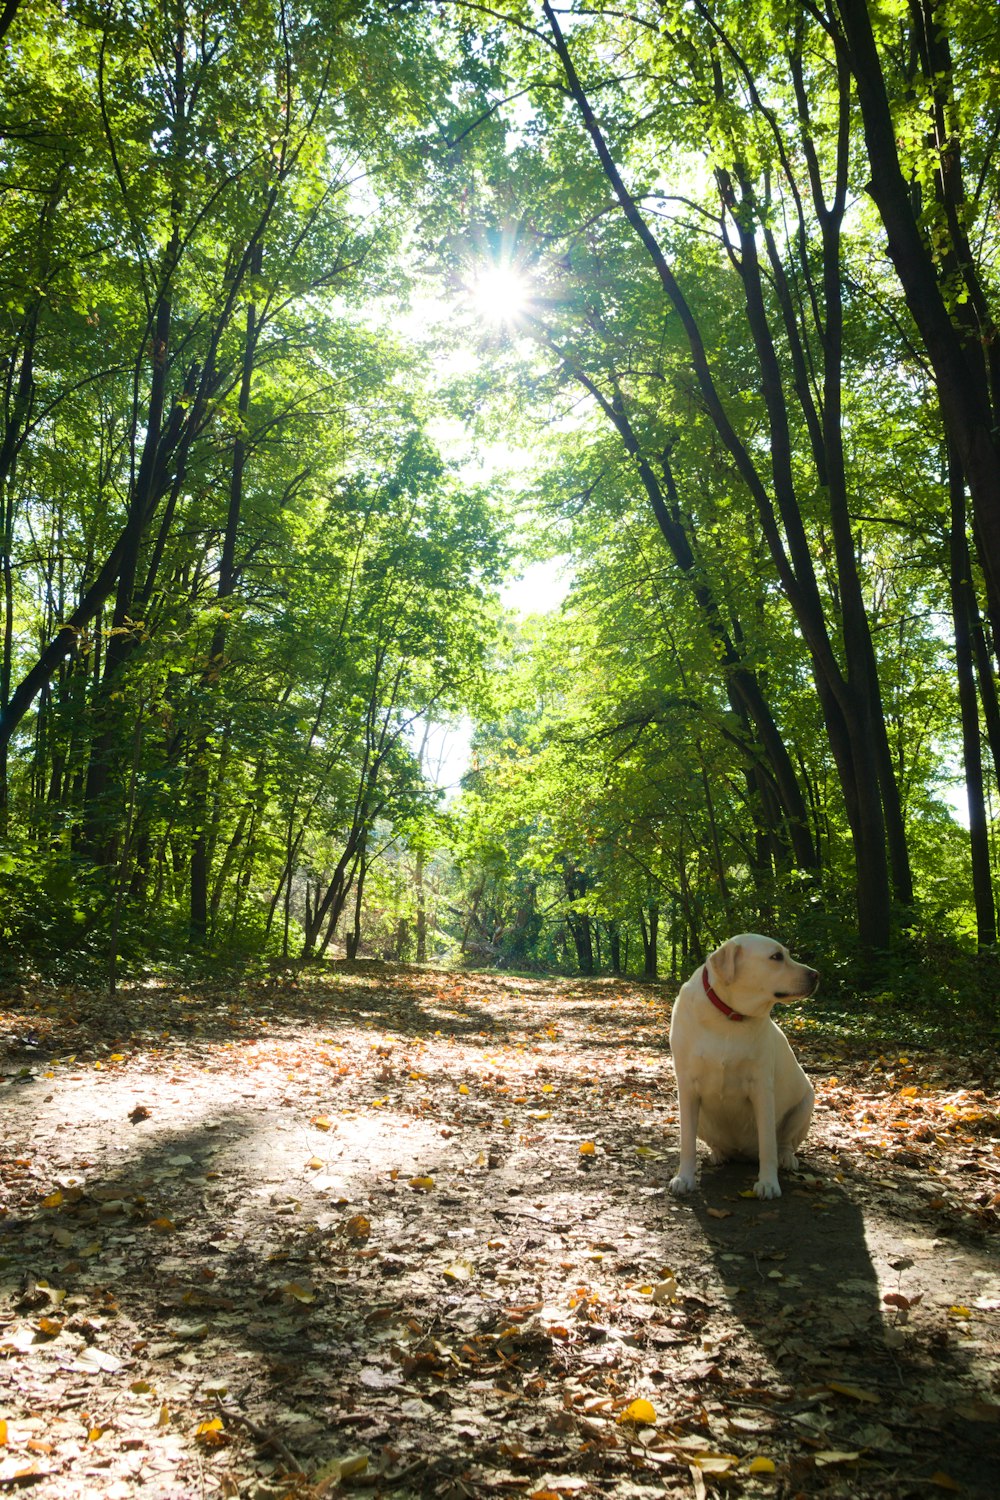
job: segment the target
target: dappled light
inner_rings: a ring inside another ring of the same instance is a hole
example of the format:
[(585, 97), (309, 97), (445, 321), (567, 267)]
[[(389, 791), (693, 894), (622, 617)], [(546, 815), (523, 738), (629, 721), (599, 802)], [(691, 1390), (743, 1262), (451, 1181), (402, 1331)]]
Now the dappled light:
[(4, 1013), (2, 1287), (9, 1304), (0, 1349), (12, 1380), (0, 1477), (49, 1483), (55, 1493), (119, 1496), (134, 1484), (165, 1500), (206, 1477), (216, 1485), (316, 1485), (332, 1464), (357, 1463), (368, 1484), (396, 1486), (419, 1468), (423, 1494), (485, 1484), (498, 1472), (553, 1487), (688, 1482), (688, 1474), (790, 1473), (800, 1486), (834, 1465), (856, 1494), (898, 1475), (941, 1474), (974, 1490), (981, 1438), (997, 1410), (989, 1381), (1000, 1283), (981, 1236), (997, 1223), (996, 1078), (961, 1091), (954, 1058), (885, 1057), (876, 1078), (833, 1038), (796, 1044), (819, 1089), (818, 1119), (780, 1204), (753, 1199), (751, 1164), (702, 1169), (701, 1192), (681, 1205), (664, 1191), (677, 1154), (676, 1105), (665, 1041), (669, 992), (615, 981), (559, 981), (364, 965), (238, 991), (229, 1005), (169, 985), (134, 1032), (109, 1031), (97, 998), (80, 995)]

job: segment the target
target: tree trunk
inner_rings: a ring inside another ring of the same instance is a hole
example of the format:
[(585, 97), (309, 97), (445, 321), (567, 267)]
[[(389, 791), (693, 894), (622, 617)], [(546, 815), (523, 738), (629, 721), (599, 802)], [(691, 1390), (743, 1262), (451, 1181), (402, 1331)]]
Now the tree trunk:
[(950, 531), (950, 580), (955, 642), (955, 655), (962, 733), (964, 767), (968, 807), (970, 849), (979, 949), (993, 947), (997, 939), (996, 914), (991, 874), (987, 808), (984, 786), (978, 699), (972, 641), (970, 602), (975, 599), (966, 529), (965, 485), (957, 453), (952, 444), (948, 457), (948, 473), (951, 508)]
[(656, 902), (649, 902), (646, 908), (639, 907), (638, 913), (643, 949), (643, 979), (654, 982), (658, 976), (658, 947), (659, 907)]
[[(897, 132), (867, 0), (836, 0), (851, 70), (856, 81), (870, 168), (869, 189), (886, 230), (888, 251), (934, 371), (944, 423), (954, 445), (972, 498), (976, 536), (985, 580), (988, 611), (995, 637), (1000, 626), (1000, 446), (995, 409), (997, 338), (971, 250), (964, 243), (964, 230), (939, 265), (924, 233), (919, 192), (903, 175), (897, 148)], [(925, 33), (914, 40), (938, 99), (951, 90), (951, 62), (939, 7), (914, 4), (910, 17)], [(938, 199), (947, 212), (952, 235), (965, 214), (958, 139), (937, 142), (942, 168), (936, 183)], [(956, 302), (952, 282), (957, 261), (967, 294)], [(960, 322), (963, 307), (978, 320), (979, 328)], [(949, 311), (949, 295), (957, 313)]]
[(416, 962), (421, 963), (426, 962), (427, 921), (425, 879), (425, 857), (422, 849), (418, 849), (416, 855), (415, 870), (416, 910)]
[[(226, 606), (234, 591), (236, 579), (235, 555), (240, 523), (247, 449), (246, 435), (257, 338), (257, 309), (252, 301), (247, 308), (238, 410), (239, 420), (233, 447), (227, 515), (220, 561), (216, 601), (218, 611), (208, 661), (202, 679), (204, 694), (208, 700), (215, 698), (225, 662), (227, 631)], [(194, 760), (199, 773), (192, 786), (191, 801), (192, 833), (189, 934), (195, 944), (203, 943), (207, 937), (209, 914), (210, 852), (207, 803), (209, 780), (210, 732), (206, 726), (199, 735)], [(257, 239), (252, 253), (251, 274), (258, 277), (262, 267), (262, 241)]]

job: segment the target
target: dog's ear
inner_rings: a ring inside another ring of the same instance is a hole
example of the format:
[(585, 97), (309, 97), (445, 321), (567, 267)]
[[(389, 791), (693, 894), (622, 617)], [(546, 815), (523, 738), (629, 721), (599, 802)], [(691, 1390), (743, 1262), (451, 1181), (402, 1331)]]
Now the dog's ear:
[(734, 981), (738, 957), (742, 946), (734, 940), (729, 940), (709, 955), (709, 961), (715, 974), (721, 982), (728, 985)]

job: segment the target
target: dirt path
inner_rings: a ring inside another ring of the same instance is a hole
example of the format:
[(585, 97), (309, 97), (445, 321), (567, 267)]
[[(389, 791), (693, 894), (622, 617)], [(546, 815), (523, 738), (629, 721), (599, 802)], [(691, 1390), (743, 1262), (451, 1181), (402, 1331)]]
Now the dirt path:
[(677, 1148), (673, 1080), (665, 1039), (669, 994), (645, 986), (451, 975), (364, 965), (306, 983), (187, 995), (154, 986), (123, 995), (118, 1009), (78, 996), (0, 998), (2, 1158), (0, 1165), (0, 1488), (69, 1497), (318, 1496), (343, 1492), (404, 1497), (701, 1495), (888, 1496), (998, 1493), (1000, 1121), (996, 1096), (937, 1057), (848, 1061), (796, 1032), (795, 1045), (818, 1085), (819, 1107), (800, 1173), (771, 1204), (747, 1196), (753, 1168), (702, 1169), (702, 1192), (681, 1204), (664, 1192)]

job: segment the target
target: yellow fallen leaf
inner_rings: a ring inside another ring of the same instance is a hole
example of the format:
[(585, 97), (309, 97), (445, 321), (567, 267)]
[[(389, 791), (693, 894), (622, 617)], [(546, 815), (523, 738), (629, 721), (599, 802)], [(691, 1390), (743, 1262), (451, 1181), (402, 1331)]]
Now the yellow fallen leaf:
[(307, 1169), (312, 1170), (319, 1170), (324, 1166), (324, 1162), (317, 1157), (313, 1156), (306, 1164)]
[(368, 1463), (368, 1453), (359, 1453), (340, 1459), (335, 1459), (322, 1466), (312, 1477), (312, 1485), (316, 1493), (323, 1493), (331, 1490), (340, 1480), (360, 1474), (366, 1470)]
[(283, 1285), (282, 1290), (285, 1295), (303, 1304), (310, 1304), (315, 1301), (316, 1293), (311, 1283), (294, 1281)]
[(584, 1155), (593, 1155), (596, 1151), (596, 1147), (594, 1143), (590, 1141), (583, 1141), (579, 1147), (579, 1154)]
[(167, 1402), (162, 1402), (158, 1416), (157, 1426), (162, 1429), (170, 1425), (171, 1421), (171, 1417)]
[(139, 1379), (129, 1385), (129, 1389), (136, 1394), (143, 1394), (152, 1393), (154, 1389), (152, 1385), (147, 1381)]
[(962, 1486), (945, 1473), (941, 1471), (937, 1471), (929, 1477), (928, 1482), (936, 1487), (953, 1492), (961, 1492)]
[(63, 1194), (61, 1190), (55, 1189), (52, 1193), (42, 1200), (42, 1206), (48, 1208), (59, 1207), (63, 1201)]
[(754, 1458), (748, 1466), (748, 1472), (753, 1473), (766, 1473), (770, 1474), (776, 1472), (776, 1465), (771, 1459), (761, 1456)]
[(88, 1429), (87, 1442), (97, 1442), (101, 1437), (106, 1429), (99, 1426), (95, 1426)]
[(470, 1280), (474, 1272), (473, 1264), (465, 1260), (457, 1260), (443, 1270), (443, 1274), (446, 1279), (453, 1282), (462, 1282)]
[(434, 1186), (434, 1178), (430, 1176), (417, 1176), (410, 1179), (409, 1184), (411, 1188), (420, 1191), (430, 1191)]
[(0, 1446), (6, 1446), (8, 1442), (8, 1427), (6, 1419), (0, 1419)]
[(469, 1089), (467, 1085), (461, 1084), (458, 1089), (458, 1092), (463, 1095), (469, 1095)]
[(371, 1222), (362, 1214), (356, 1214), (347, 1221), (344, 1227), (348, 1237), (355, 1240), (365, 1240), (371, 1235)]
[(543, 1121), (551, 1117), (551, 1112), (545, 1111), (528, 1111), (528, 1118), (538, 1121)]
[(963, 1305), (954, 1305), (949, 1307), (948, 1312), (948, 1316), (956, 1319), (966, 1319), (971, 1318), (972, 1314), (970, 1309)]
[(641, 1398), (636, 1398), (620, 1413), (617, 1419), (619, 1423), (629, 1422), (639, 1425), (654, 1425), (657, 1419), (655, 1409), (649, 1401)]
[(329, 1131), (332, 1127), (332, 1122), (328, 1117), (321, 1115), (312, 1118), (310, 1122), (313, 1127), (323, 1131)]
[(61, 1331), (63, 1327), (63, 1320), (53, 1319), (46, 1316), (43, 1316), (38, 1319), (38, 1327), (40, 1331), (48, 1336), (53, 1337), (57, 1336)]
[(195, 1433), (195, 1439), (202, 1447), (217, 1448), (228, 1444), (229, 1439), (224, 1430), (224, 1425), (221, 1418), (216, 1417), (200, 1424)]
[(119, 1053), (115, 1053), (110, 1055), (110, 1061), (115, 1062), (119, 1062), (124, 1060), (124, 1054)]
[(176, 1226), (169, 1218), (161, 1217), (151, 1221), (150, 1227), (160, 1233), (169, 1233), (174, 1231)]
[(830, 1381), (827, 1388), (832, 1391), (862, 1402), (873, 1404), (878, 1404), (881, 1399), (878, 1395), (852, 1385), (835, 1381)]

